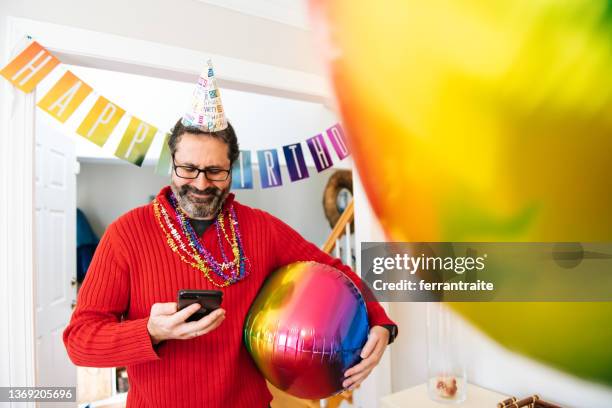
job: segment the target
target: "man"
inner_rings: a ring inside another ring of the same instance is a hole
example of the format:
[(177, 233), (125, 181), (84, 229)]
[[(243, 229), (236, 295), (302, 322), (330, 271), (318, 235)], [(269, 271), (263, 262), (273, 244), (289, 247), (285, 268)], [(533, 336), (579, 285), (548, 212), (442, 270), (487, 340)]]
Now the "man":
[[(350, 269), (321, 251), (280, 220), (263, 211), (240, 205), (230, 193), (232, 164), (239, 155), (237, 139), (232, 126), (226, 122), (219, 131), (193, 126), (183, 118), (176, 123), (168, 143), (173, 160), (171, 186), (163, 188), (152, 203), (132, 210), (111, 224), (101, 240), (78, 296), (77, 305), (69, 325), (64, 332), (64, 341), (70, 358), (76, 365), (100, 367), (127, 366), (130, 385), (127, 407), (204, 407), (261, 408), (270, 406), (271, 396), (263, 379), (242, 342), (242, 329), (247, 312), (266, 276), (277, 268), (297, 261), (312, 260), (339, 268), (358, 284), (360, 280)], [(363, 360), (345, 373), (344, 387), (353, 388), (363, 381), (379, 361), (390, 339), (390, 330), (396, 328), (379, 304), (373, 301), (367, 303), (371, 332), (362, 353)], [(200, 306), (194, 304), (178, 312), (175, 301), (179, 289), (218, 289), (224, 292), (223, 307), (197, 321), (185, 322)]]

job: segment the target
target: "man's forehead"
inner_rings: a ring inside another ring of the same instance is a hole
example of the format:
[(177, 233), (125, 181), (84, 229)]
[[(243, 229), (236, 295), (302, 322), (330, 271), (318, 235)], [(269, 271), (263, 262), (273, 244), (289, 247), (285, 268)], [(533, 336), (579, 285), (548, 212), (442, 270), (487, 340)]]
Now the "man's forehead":
[(185, 163), (197, 165), (197, 164), (216, 165), (227, 165), (229, 161), (228, 154), (229, 147), (224, 141), (209, 135), (186, 133), (181, 136), (176, 145), (175, 160)]

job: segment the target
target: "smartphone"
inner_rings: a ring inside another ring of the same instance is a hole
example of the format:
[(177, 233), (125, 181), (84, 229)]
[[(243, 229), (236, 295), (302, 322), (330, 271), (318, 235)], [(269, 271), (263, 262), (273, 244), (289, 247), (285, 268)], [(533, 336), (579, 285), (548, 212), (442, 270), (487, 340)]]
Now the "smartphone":
[(177, 302), (178, 306), (178, 311), (194, 303), (199, 303), (202, 307), (193, 314), (187, 318), (186, 322), (197, 321), (217, 309), (221, 307), (223, 292), (216, 290), (195, 290), (183, 289), (178, 291), (178, 298)]

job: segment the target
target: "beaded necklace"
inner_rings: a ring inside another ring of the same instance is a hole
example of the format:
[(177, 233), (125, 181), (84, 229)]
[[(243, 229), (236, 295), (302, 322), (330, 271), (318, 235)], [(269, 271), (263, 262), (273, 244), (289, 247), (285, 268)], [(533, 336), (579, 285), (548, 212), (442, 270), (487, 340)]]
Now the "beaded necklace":
[[(219, 287), (225, 287), (244, 279), (248, 274), (247, 266), (249, 262), (244, 254), (238, 220), (233, 205), (229, 206), (227, 213), (230, 235), (228, 235), (225, 225), (225, 214), (221, 210), (214, 223), (217, 234), (217, 240), (222, 256), (222, 263), (217, 262), (209, 251), (203, 246), (193, 228), (189, 222), (187, 214), (180, 207), (174, 195), (171, 191), (168, 196), (175, 218), (174, 224), (170, 215), (156, 198), (153, 202), (154, 214), (162, 231), (166, 237), (166, 241), (172, 251), (178, 255), (182, 261), (201, 271), (212, 284)], [(233, 260), (229, 260), (223, 247), (222, 236), (232, 248)], [(175, 227), (175, 223), (180, 227), (180, 231)], [(219, 278), (223, 282), (218, 282)], [(218, 278), (214, 279), (215, 274)]]

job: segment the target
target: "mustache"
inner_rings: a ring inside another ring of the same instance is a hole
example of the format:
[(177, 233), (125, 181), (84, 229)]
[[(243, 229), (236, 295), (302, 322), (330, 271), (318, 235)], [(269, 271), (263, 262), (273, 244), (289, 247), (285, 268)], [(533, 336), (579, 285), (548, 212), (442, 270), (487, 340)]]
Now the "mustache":
[(180, 193), (181, 195), (185, 195), (189, 192), (200, 194), (212, 195), (216, 197), (220, 197), (223, 193), (221, 189), (212, 186), (207, 188), (203, 190), (200, 190), (190, 185), (184, 185), (180, 187)]

